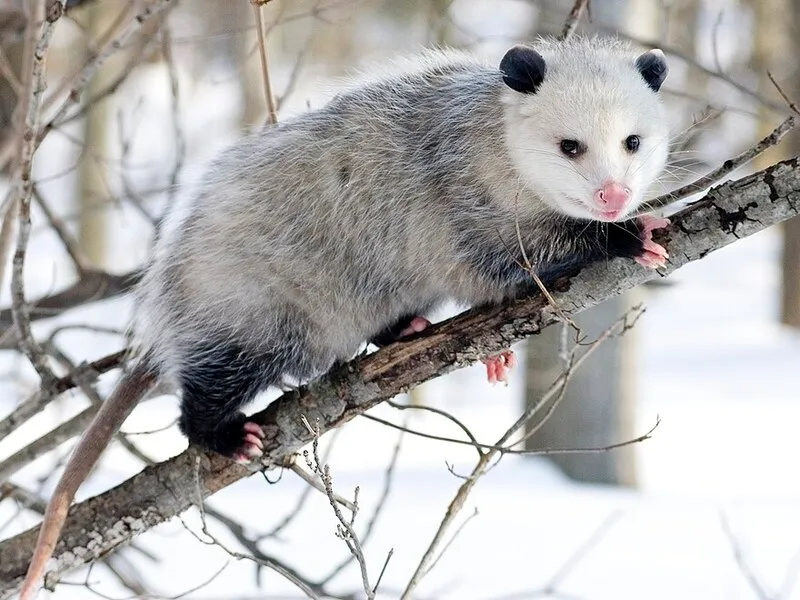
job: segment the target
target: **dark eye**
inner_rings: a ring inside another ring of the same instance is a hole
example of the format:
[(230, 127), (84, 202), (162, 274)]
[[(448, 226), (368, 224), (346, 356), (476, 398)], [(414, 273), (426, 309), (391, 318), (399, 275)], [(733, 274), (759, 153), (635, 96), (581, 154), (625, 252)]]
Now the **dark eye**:
[(571, 158), (575, 158), (581, 155), (586, 151), (586, 147), (580, 142), (576, 140), (565, 139), (560, 142), (560, 148), (563, 154)]
[(636, 135), (631, 135), (626, 138), (625, 143), (626, 150), (631, 153), (635, 153), (638, 149), (640, 145), (640, 137)]

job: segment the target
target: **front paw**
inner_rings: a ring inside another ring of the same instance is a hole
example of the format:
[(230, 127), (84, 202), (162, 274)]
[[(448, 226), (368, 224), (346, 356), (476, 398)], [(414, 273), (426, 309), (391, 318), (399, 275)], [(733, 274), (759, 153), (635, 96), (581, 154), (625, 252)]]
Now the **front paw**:
[(638, 218), (638, 223), (640, 227), (639, 236), (642, 245), (641, 253), (634, 257), (637, 263), (647, 268), (654, 269), (665, 267), (669, 255), (664, 247), (653, 241), (652, 234), (653, 230), (666, 228), (670, 223), (669, 219), (654, 217), (650, 215), (643, 215)]

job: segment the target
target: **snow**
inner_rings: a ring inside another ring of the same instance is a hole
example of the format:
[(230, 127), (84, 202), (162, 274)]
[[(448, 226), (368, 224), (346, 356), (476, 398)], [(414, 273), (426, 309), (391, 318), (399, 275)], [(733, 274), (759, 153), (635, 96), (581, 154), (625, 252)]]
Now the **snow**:
[[(797, 369), (800, 364), (800, 333), (781, 327), (777, 321), (779, 235), (773, 229), (719, 251), (673, 275), (670, 287), (647, 288), (647, 312), (637, 325), (638, 431), (645, 432), (661, 417), (653, 439), (636, 447), (640, 486), (635, 490), (574, 484), (542, 458), (506, 457), (478, 483), (446, 539), (477, 510), (419, 589), (418, 597), (467, 600), (533, 598), (549, 587), (566, 597), (593, 600), (664, 599), (745, 600), (757, 597), (737, 563), (734, 546), (762, 586), (784, 600), (800, 599), (800, 586), (792, 589), (800, 548), (800, 498)], [(401, 589), (413, 571), (462, 480), (452, 473), (469, 474), (476, 457), (474, 449), (406, 435), (386, 502), (366, 551), (373, 583), (390, 548), (395, 549), (381, 586), (384, 598)], [(230, 562), (214, 580), (186, 597), (195, 598), (300, 597), (296, 589), (270, 571), (257, 587), (252, 562), (231, 560), (221, 548), (202, 544), (176, 519), (140, 537), (137, 543), (160, 557), (157, 565), (133, 551), (127, 554), (158, 591), (174, 595), (196, 587)], [(516, 370), (508, 387), (486, 385), (480, 364), (422, 386), (424, 400), (459, 417), (481, 441), (494, 442), (519, 414), (522, 390), (521, 370)], [(330, 460), (336, 491), (349, 497), (360, 486), (361, 532), (383, 488), (385, 473), (398, 433), (366, 419), (355, 419), (338, 434)], [(320, 577), (348, 554), (343, 542), (335, 537), (335, 519), (325, 496), (314, 491), (303, 512), (281, 536), (261, 547), (312, 577)], [(244, 518), (250, 533), (268, 531), (292, 509), (306, 484), (287, 472), (275, 485), (256, 475), (216, 494), (208, 503), (228, 515)], [(130, 162), (144, 173), (170, 161), (172, 149), (163, 145), (163, 131), (170, 131), (164, 72), (150, 67), (137, 72), (129, 89), (141, 91), (148, 118), (141, 118)], [(192, 87), (182, 106), (193, 164), (206, 159), (231, 137), (232, 117), (215, 107), (236, 101), (229, 88), (200, 83)], [(49, 231), (35, 235), (26, 279), (31, 297), (63, 286), (72, 275), (68, 261), (58, 258), (59, 242)], [(148, 237), (136, 212), (125, 206), (115, 209), (114, 270), (120, 272), (142, 262)], [(0, 459), (86, 406), (85, 401), (71, 394), (0, 443)], [(131, 306), (125, 298), (85, 307), (35, 329), (39, 334), (59, 324), (82, 322), (122, 326)], [(78, 496), (91, 496), (136, 472), (141, 465), (116, 447), (105, 455), (100, 469)], [(165, 396), (142, 404), (125, 425), (125, 432), (150, 431), (170, 425), (178, 415), (175, 400)], [(94, 359), (121, 347), (121, 339), (95, 332), (64, 332), (63, 342), (75, 360)], [(410, 427), (441, 436), (455, 436), (459, 431), (443, 418), (413, 410), (401, 413), (383, 405), (372, 414), (400, 423), (412, 411)], [(9, 412), (32, 380), (28, 367), (4, 354), (0, 372), (27, 375), (23, 382), (2, 380), (0, 415)], [(174, 427), (136, 439), (153, 455), (163, 459), (180, 452), (186, 444)], [(36, 172), (39, 177), (64, 171), (71, 164), (66, 139), (50, 136), (43, 150), (54, 158)], [(0, 534), (6, 536), (31, 526), (37, 519), (6, 502), (0, 504)], [(13, 479), (35, 488), (37, 476), (53, 471), (54, 457), (43, 457)], [(100, 567), (89, 574), (103, 592), (119, 599), (129, 595)], [(334, 590), (356, 591), (361, 581), (353, 565), (334, 581)], [(73, 179), (63, 178), (42, 188), (46, 194), (70, 196)], [(61, 585), (55, 598), (90, 598), (85, 588)], [(229, 548), (243, 549), (209, 518), (213, 531)], [(183, 519), (195, 532), (200, 531), (197, 511), (189, 511)], [(143, 187), (165, 183), (162, 177), (136, 180)], [(304, 109), (305, 90), (299, 90), (293, 110)], [(589, 548), (584, 546), (599, 528), (603, 531)], [(104, 376), (100, 388), (106, 392), (112, 380)], [(85, 574), (73, 574), (68, 580), (81, 583)], [(736, 541), (726, 536), (726, 522)]]

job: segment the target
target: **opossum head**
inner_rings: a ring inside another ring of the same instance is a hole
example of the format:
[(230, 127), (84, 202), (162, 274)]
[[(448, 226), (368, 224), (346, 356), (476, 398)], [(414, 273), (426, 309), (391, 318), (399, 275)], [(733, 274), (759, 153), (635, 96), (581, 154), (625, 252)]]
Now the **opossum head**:
[(651, 50), (637, 56), (618, 42), (595, 39), (570, 42), (543, 42), (535, 47), (517, 46), (507, 52), (499, 66), (505, 85), (505, 138), (512, 161), (522, 180), (549, 208), (572, 217), (610, 222), (625, 219), (645, 200), (645, 194), (665, 168), (668, 151), (668, 125), (658, 92), (667, 74), (667, 63), (661, 50)]

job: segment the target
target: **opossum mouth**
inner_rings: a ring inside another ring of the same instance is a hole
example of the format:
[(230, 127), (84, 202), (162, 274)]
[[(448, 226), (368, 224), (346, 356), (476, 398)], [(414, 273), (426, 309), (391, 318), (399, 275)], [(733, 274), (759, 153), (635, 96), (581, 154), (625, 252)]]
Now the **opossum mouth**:
[(605, 222), (616, 222), (627, 212), (623, 209), (612, 211), (602, 211), (587, 205), (576, 198), (572, 197), (568, 197), (568, 199), (583, 210), (588, 212), (594, 220)]
[(625, 210), (607, 211), (602, 211), (592, 210), (592, 213), (597, 216), (598, 220), (608, 222), (614, 222), (618, 220), (624, 214)]

